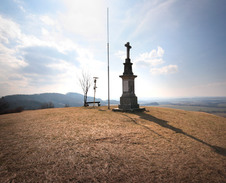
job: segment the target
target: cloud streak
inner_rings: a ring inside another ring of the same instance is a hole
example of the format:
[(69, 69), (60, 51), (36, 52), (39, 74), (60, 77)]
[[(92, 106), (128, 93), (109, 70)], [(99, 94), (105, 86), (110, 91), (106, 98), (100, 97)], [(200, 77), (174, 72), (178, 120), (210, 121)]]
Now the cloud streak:
[(172, 74), (178, 72), (178, 66), (176, 65), (167, 65), (169, 66), (165, 66), (160, 68), (151, 68), (150, 71), (153, 75), (160, 75), (164, 74), (164, 75), (168, 74)]

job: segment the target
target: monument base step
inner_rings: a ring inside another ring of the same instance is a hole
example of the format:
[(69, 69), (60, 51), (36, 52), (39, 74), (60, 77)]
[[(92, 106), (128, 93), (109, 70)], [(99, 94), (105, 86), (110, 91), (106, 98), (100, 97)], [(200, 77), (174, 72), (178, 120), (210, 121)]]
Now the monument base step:
[(147, 110), (144, 108), (140, 108), (126, 109), (125, 109), (116, 108), (112, 109), (112, 111), (117, 112), (142, 112)]

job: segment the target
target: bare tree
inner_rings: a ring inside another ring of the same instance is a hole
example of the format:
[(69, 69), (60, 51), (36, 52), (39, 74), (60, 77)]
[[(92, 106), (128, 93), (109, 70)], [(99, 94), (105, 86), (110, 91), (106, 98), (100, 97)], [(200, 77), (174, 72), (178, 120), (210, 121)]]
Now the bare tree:
[(41, 109), (54, 108), (54, 104), (51, 102), (46, 102), (48, 103), (44, 103), (41, 105)]
[(91, 77), (87, 72), (83, 71), (82, 70), (82, 74), (80, 78), (79, 79), (80, 86), (81, 86), (83, 91), (84, 97), (84, 105), (86, 108), (87, 104), (87, 97), (88, 91), (91, 85), (92, 81)]

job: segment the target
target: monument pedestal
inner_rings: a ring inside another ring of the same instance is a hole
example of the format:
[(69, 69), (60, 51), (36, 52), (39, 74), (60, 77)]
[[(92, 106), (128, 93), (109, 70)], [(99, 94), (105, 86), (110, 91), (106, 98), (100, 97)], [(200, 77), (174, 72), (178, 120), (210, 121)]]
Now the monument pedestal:
[(120, 97), (120, 103), (119, 107), (118, 105), (119, 109), (128, 110), (136, 108), (139, 108), (139, 104), (137, 104), (137, 97), (135, 95), (131, 95), (127, 96), (123, 95), (125, 96)]
[(132, 63), (130, 62), (129, 53), (129, 49), (133, 48), (131, 47), (128, 42), (125, 46), (127, 47), (127, 57), (125, 60), (124, 67), (124, 71), (123, 75), (119, 76), (122, 78), (122, 85), (123, 93), (121, 97), (120, 98), (120, 104), (117, 109), (113, 109), (113, 111), (125, 111), (129, 112), (138, 111), (143, 111), (146, 109), (144, 108), (139, 108), (139, 104), (137, 102), (137, 98), (134, 91), (135, 91), (135, 89), (134, 80), (137, 76), (133, 74), (132, 69)]

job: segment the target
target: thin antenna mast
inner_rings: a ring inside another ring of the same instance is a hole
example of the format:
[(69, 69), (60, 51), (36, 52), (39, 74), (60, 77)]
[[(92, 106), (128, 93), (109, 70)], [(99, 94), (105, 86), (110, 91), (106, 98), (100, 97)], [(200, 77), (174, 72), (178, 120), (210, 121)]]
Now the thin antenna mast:
[(109, 8), (107, 8), (107, 54), (108, 68), (108, 108), (110, 111), (110, 83), (109, 78), (110, 80), (109, 75)]
[(95, 107), (95, 100), (96, 88), (97, 88), (96, 84), (98, 77), (93, 77), (94, 79), (94, 98), (93, 107)]

